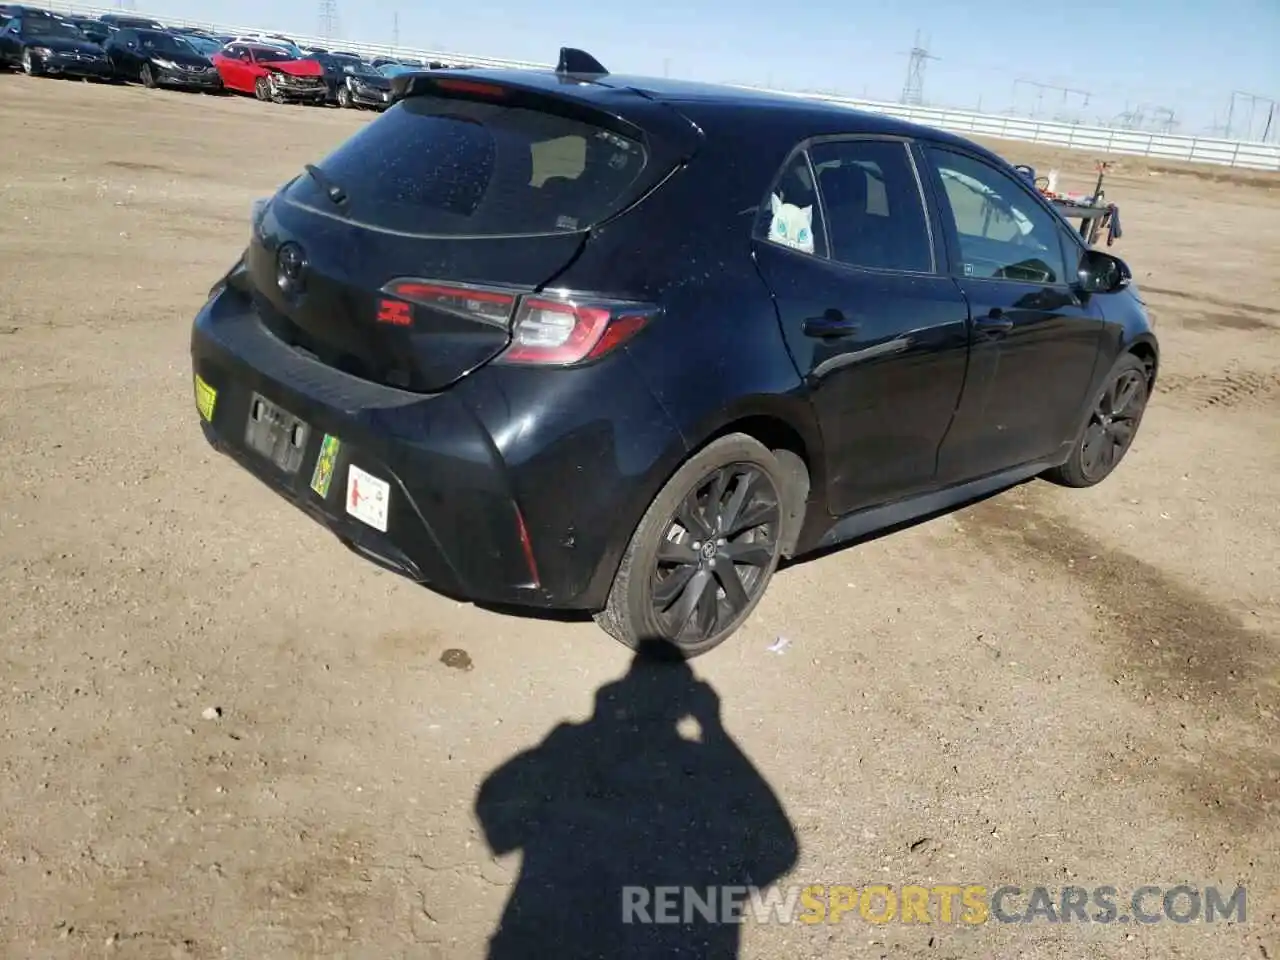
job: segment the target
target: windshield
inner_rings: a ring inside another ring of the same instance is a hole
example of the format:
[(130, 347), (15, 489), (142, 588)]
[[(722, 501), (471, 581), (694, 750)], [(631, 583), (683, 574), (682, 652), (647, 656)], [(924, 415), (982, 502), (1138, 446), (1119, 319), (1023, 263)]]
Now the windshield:
[(55, 39), (63, 39), (77, 41), (86, 41), (84, 34), (73, 25), (59, 20), (40, 18), (30, 18), (23, 21), (22, 30), (25, 36)]
[(194, 37), (182, 37), (185, 41), (199, 53), (207, 56), (216, 53), (220, 50), (222, 45), (206, 38)]
[(262, 63), (283, 62), (290, 61), (296, 58), (292, 54), (286, 51), (262, 48), (254, 48), (253, 53), (254, 59), (258, 62)]
[(141, 45), (143, 49), (160, 53), (190, 54), (196, 52), (184, 39), (165, 33), (141, 31), (139, 35)]
[(385, 64), (378, 68), (378, 72), (384, 76), (389, 78), (393, 78), (402, 74), (414, 72), (416, 68), (402, 64), (396, 63)]

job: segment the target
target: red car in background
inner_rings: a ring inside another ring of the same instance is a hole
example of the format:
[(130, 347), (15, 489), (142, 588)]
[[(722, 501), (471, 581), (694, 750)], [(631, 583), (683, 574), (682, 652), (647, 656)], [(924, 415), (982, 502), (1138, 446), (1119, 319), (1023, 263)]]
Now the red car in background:
[(240, 43), (230, 43), (211, 58), (227, 90), (254, 95), (260, 100), (278, 102), (305, 102), (323, 104), (328, 96), (321, 63), (310, 59), (296, 59), (289, 51), (264, 44)]

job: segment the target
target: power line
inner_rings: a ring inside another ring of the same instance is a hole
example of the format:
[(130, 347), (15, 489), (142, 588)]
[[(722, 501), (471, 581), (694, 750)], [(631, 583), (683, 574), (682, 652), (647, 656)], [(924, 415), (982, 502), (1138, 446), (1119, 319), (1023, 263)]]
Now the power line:
[(1011, 107), (1011, 112), (1016, 112), (1017, 95), (1019, 86), (1024, 85), (1034, 88), (1036, 97), (1034, 108), (1029, 115), (1033, 118), (1038, 118), (1046, 91), (1062, 94), (1062, 105), (1067, 105), (1069, 97), (1074, 95), (1082, 98), (1081, 108), (1088, 107), (1093, 95), (1090, 91), (1042, 83), (1031, 79), (1019, 78), (1013, 82), (1011, 97), (1014, 103)]
[(901, 102), (905, 104), (922, 104), (924, 100), (923, 96), (925, 68), (929, 60), (939, 60), (942, 59), (929, 53), (927, 47), (921, 45), (919, 32), (917, 29), (913, 46), (909, 53), (906, 78), (901, 96)]
[(332, 39), (338, 31), (338, 23), (339, 17), (337, 0), (319, 0), (319, 9), (318, 14), (320, 35), (327, 40)]

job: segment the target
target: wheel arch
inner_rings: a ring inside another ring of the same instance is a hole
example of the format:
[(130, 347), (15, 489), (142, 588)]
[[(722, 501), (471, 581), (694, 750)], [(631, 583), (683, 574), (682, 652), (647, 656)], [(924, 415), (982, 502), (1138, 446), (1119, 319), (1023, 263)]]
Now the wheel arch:
[(1124, 352), (1134, 355), (1141, 360), (1147, 370), (1148, 389), (1154, 388), (1159, 366), (1159, 349), (1153, 335), (1144, 334), (1135, 338), (1125, 345)]
[(812, 504), (825, 504), (826, 475), (824, 465), (822, 436), (808, 400), (792, 395), (756, 394), (743, 397), (706, 418), (695, 427), (686, 431), (687, 449), (654, 491), (654, 495), (684, 463), (717, 439), (731, 434), (740, 433), (755, 439), (776, 455), (783, 469), (788, 501), (787, 517), (788, 528), (783, 538), (783, 556), (793, 555)]

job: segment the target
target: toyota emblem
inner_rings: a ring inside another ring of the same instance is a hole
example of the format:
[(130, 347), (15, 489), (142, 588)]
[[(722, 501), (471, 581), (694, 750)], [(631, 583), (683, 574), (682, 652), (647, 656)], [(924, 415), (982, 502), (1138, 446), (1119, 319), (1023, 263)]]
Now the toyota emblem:
[(277, 254), (277, 282), (280, 289), (287, 293), (296, 293), (301, 292), (306, 262), (302, 249), (296, 243), (288, 242), (281, 245)]

